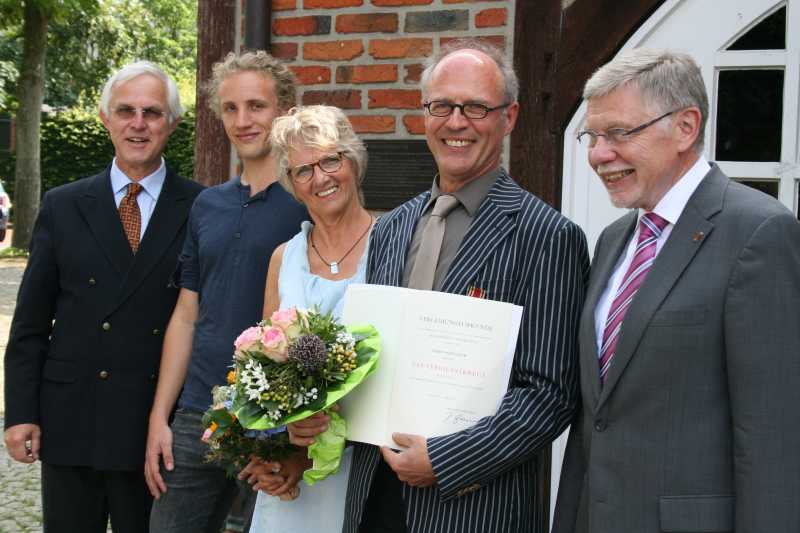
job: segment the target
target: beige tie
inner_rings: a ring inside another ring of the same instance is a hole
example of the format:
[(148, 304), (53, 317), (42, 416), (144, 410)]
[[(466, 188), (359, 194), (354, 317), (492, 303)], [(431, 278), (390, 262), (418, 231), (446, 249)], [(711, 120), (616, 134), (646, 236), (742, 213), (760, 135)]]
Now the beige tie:
[(458, 199), (451, 195), (440, 195), (436, 200), (432, 212), (422, 233), (422, 237), (408, 284), (409, 288), (428, 290), (432, 290), (446, 225), (446, 217), (459, 203)]

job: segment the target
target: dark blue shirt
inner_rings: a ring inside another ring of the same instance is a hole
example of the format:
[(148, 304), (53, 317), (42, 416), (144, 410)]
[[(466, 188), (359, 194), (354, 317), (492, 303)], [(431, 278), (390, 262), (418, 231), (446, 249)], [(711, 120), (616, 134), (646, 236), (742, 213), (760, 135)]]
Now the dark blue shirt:
[(276, 182), (250, 198), (250, 187), (243, 185), (238, 177), (223, 184), (202, 191), (195, 201), (190, 213), (186, 238), (178, 269), (180, 286), (199, 294), (199, 314), (195, 324), (190, 365), (178, 406), (204, 412), (212, 402), (211, 391), (213, 386), (223, 384), (232, 361), (233, 341), (246, 328), (261, 320), (267, 271), (270, 258), (276, 246), (288, 240), (300, 230), (301, 221), (308, 219), (307, 211)]

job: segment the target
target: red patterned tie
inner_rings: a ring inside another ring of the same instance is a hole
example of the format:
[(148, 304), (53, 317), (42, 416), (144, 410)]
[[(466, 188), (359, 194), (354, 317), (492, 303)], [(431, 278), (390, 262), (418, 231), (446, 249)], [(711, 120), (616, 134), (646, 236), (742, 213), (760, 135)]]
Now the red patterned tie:
[(119, 206), (118, 210), (121, 221), (132, 251), (135, 255), (139, 247), (141, 227), (141, 215), (137, 200), (137, 196), (141, 191), (143, 187), (137, 183), (131, 182), (128, 186), (127, 194), (122, 200)]
[(647, 213), (639, 221), (640, 231), (636, 249), (629, 267), (610, 307), (603, 334), (603, 341), (599, 361), (601, 382), (604, 382), (616, 348), (625, 315), (637, 291), (642, 284), (654, 261), (657, 247), (657, 240), (669, 222), (654, 213)]

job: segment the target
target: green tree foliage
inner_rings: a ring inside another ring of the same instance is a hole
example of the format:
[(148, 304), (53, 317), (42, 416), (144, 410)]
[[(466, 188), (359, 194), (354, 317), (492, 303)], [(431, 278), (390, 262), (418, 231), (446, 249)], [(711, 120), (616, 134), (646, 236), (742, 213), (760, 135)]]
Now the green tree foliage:
[[(43, 116), (41, 127), (41, 159), (42, 193), (56, 186), (98, 173), (112, 161), (114, 150), (107, 133), (96, 114), (78, 111), (71, 111), (56, 114), (52, 113)], [(193, 168), (194, 126), (194, 115), (189, 111), (185, 116), (172, 135), (167, 145), (164, 156), (169, 166), (184, 177), (192, 178)], [(0, 151), (0, 176), (9, 194), (13, 195), (15, 159), (13, 154)]]
[[(48, 36), (48, 59), (45, 74), (45, 103), (56, 108), (80, 107), (84, 109), (95, 109), (103, 83), (114, 70), (131, 61), (145, 59), (157, 63), (178, 81), (184, 105), (193, 105), (196, 64), (196, 0), (71, 0), (80, 7), (63, 10), (50, 21)], [(15, 106), (14, 89), (21, 59), (21, 18), (6, 17), (8, 22), (0, 25), (0, 110), (13, 110)], [(0, 0), (0, 15), (4, 14), (2, 5), (19, 4), (18, 0)], [(40, 0), (62, 5), (65, 0)]]

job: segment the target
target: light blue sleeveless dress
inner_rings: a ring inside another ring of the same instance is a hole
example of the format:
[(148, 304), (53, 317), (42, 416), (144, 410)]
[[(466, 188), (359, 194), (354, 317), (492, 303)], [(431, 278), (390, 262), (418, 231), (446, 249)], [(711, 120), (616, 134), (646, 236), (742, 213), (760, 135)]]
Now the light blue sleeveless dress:
[[(275, 533), (340, 532), (342, 528), (348, 479), (352, 457), (352, 448), (346, 447), (338, 473), (310, 486), (301, 480), (299, 484), (300, 492), (298, 498), (292, 501), (284, 501), (262, 492), (258, 492), (250, 533)], [(348, 279), (333, 281), (311, 274), (308, 261), (308, 235), (313, 225), (307, 221), (302, 223), (301, 231), (288, 242), (283, 255), (278, 284), (281, 310), (292, 306), (309, 309), (316, 304), (322, 313), (332, 312), (336, 318), (342, 315), (344, 292), (350, 283), (363, 283), (366, 278), (367, 246), (359, 262), (355, 275)]]

